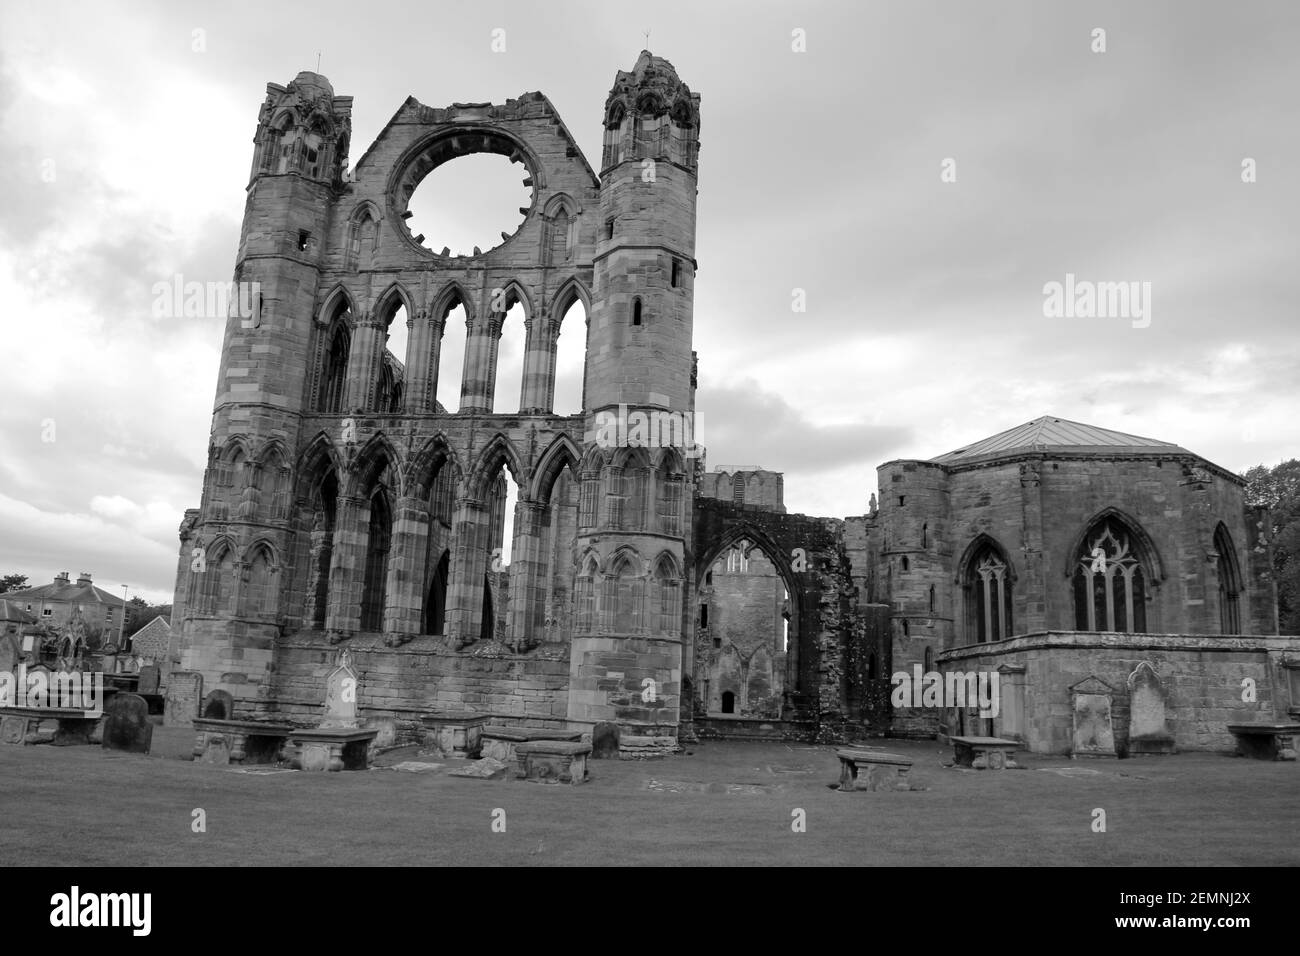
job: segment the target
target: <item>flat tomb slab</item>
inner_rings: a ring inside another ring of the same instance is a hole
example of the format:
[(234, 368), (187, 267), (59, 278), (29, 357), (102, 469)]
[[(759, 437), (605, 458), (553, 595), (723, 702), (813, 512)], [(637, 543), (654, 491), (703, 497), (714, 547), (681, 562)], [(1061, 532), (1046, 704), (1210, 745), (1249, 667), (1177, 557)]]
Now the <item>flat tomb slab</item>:
[(193, 722), (196, 738), (193, 754), (197, 761), (219, 765), (234, 764), (272, 764), (278, 761), (283, 744), (293, 731), (292, 725), (249, 720), (227, 720), (212, 718), (195, 718)]
[(1300, 723), (1290, 722), (1278, 723), (1235, 723), (1226, 725), (1236, 740), (1238, 755), (1267, 760), (1294, 761), (1298, 758), (1293, 738), (1300, 730)]
[(1019, 769), (1014, 757), (1014, 752), (1022, 747), (1017, 741), (993, 737), (973, 736), (955, 736), (950, 738), (953, 745), (955, 762), (959, 765), (976, 769)]
[(844, 792), (889, 790), (908, 791), (911, 787), (908, 777), (913, 761), (905, 756), (874, 750), (843, 749), (835, 751), (840, 763), (839, 790)]
[(57, 708), (6, 706), (0, 708), (0, 743), (16, 744), (37, 743), (39, 723), (48, 719), (57, 720), (58, 728), (52, 743), (62, 745), (90, 744), (94, 732), (104, 719), (103, 713), (89, 716), (84, 710), (72, 708)]
[(483, 728), (481, 735), (481, 753), (484, 758), (490, 757), (510, 765), (516, 760), (515, 747), (521, 743), (543, 740), (568, 741), (581, 741), (582, 731), (557, 729), (490, 726)]
[(341, 728), (320, 728), (292, 731), (288, 737), (296, 752), (292, 759), (292, 765), (297, 769), (305, 771), (367, 770), (373, 760), (370, 745), (379, 732), (378, 729)]
[(590, 743), (545, 740), (516, 743), (517, 778), (543, 783), (582, 784), (587, 778), (587, 762), (593, 748)]
[(582, 731), (574, 730), (496, 726), (498, 727), (483, 727), (482, 736), (486, 738), (508, 740), (518, 743), (522, 742), (547, 740), (552, 741), (581, 741)]

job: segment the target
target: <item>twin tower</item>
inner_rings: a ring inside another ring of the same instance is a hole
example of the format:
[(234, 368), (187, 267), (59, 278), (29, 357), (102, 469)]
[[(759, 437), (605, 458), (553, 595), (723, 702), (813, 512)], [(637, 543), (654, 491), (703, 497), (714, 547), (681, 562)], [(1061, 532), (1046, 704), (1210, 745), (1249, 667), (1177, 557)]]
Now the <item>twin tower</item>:
[[(227, 689), (241, 713), (312, 714), (324, 696), (323, 677), (344, 645), (361, 677), (362, 712), (403, 723), (431, 711), (469, 711), (576, 730), (611, 721), (626, 734), (671, 743), (676, 733), (694, 577), (690, 548), (695, 462), (679, 430), (608, 429), (612, 417), (690, 420), (694, 410), (693, 300), (699, 101), (666, 61), (643, 51), (631, 72), (619, 72), (605, 105), (600, 174), (592, 169), (547, 97), (533, 92), (504, 103), (430, 108), (408, 98), (353, 167), (348, 168), (351, 98), (336, 96), (325, 77), (305, 71), (286, 87), (271, 83), (259, 119), (234, 277), (255, 307), (226, 321), (202, 504), (183, 521), (175, 605), (181, 668), (202, 674), (206, 690)], [(521, 225), (494, 247), (463, 256), (429, 250), (407, 227), (409, 198), (422, 179), (450, 160), (480, 151), (507, 156), (533, 194)], [(581, 414), (552, 413), (559, 336), (583, 336), (586, 356)], [(518, 412), (496, 411), (498, 345), (506, 322), (523, 322), (526, 342)], [(446, 325), (465, 316), (465, 354), (443, 354)], [(388, 347), (395, 321), (407, 326), (405, 355)], [(458, 395), (439, 385), (454, 365), (461, 371)], [(513, 522), (505, 513), (509, 483), (516, 489)]]

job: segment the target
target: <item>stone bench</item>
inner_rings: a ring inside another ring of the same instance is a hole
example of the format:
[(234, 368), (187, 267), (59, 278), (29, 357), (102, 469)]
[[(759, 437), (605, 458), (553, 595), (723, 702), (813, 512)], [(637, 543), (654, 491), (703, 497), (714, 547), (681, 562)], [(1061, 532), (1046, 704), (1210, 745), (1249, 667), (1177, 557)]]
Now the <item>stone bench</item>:
[(517, 767), (516, 778), (546, 783), (582, 784), (587, 779), (587, 760), (592, 751), (592, 745), (588, 743), (544, 740), (520, 742), (515, 745)]
[(545, 741), (579, 742), (583, 732), (575, 730), (497, 726), (485, 726), (481, 732), (481, 753), (483, 757), (491, 757), (508, 765), (515, 762), (515, 749), (517, 744), (526, 742)]
[(955, 736), (950, 738), (954, 748), (954, 757), (957, 765), (977, 769), (1020, 769), (1013, 756), (1021, 745), (1016, 741), (993, 737)]
[(890, 790), (906, 791), (911, 789), (908, 775), (913, 763), (910, 758), (877, 750), (844, 749), (835, 751), (840, 763), (839, 790), (844, 792)]
[(294, 729), (289, 725), (247, 720), (225, 720), (213, 718), (194, 718), (193, 724), (196, 734), (193, 756), (199, 762), (219, 765), (234, 764), (272, 764), (277, 762), (285, 742)]
[(57, 730), (51, 742), (57, 745), (77, 745), (92, 744), (92, 738), (104, 719), (103, 713), (89, 716), (86, 711), (79, 709), (39, 707), (7, 706), (0, 708), (0, 743), (13, 744), (31, 744), (43, 741), (38, 732), (39, 725), (45, 720), (52, 719), (57, 721)]
[(425, 728), (425, 743), (427, 747), (437, 750), (443, 757), (460, 759), (478, 757), (481, 751), (481, 734), (490, 716), (471, 712), (441, 712), (421, 716), (421, 721)]
[(1283, 723), (1240, 723), (1228, 724), (1227, 728), (1233, 735), (1237, 744), (1237, 755), (1259, 759), (1286, 761), (1295, 761), (1297, 756), (1293, 737), (1300, 732), (1300, 722), (1285, 722)]
[(367, 770), (373, 760), (370, 745), (378, 733), (378, 729), (367, 729), (336, 727), (292, 730), (288, 736), (294, 751), (290, 764), (296, 769), (307, 771)]

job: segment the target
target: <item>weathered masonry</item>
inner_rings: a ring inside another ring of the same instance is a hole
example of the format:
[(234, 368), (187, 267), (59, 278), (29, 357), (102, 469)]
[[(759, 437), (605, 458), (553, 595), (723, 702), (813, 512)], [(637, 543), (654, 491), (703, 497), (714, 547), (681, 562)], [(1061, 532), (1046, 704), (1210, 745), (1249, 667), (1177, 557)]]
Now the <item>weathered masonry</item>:
[[(422, 718), (471, 711), (478, 720), (588, 733), (599, 723), (616, 724), (625, 746), (660, 752), (694, 736), (854, 739), (876, 734), (1009, 736), (1034, 751), (1069, 752), (1081, 719), (1126, 748), (1231, 749), (1229, 723), (1280, 721), (1300, 711), (1300, 638), (1278, 636), (1266, 516), (1244, 507), (1242, 479), (1177, 445), (1046, 416), (934, 459), (884, 463), (867, 515), (838, 519), (786, 513), (782, 474), (756, 467), (709, 472), (692, 439), (697, 370), (692, 344), (700, 101), (667, 61), (643, 51), (630, 72), (620, 71), (602, 109), (603, 145), (597, 174), (545, 95), (432, 109), (408, 98), (353, 167), (348, 167), (351, 102), (315, 72), (269, 88), (257, 125), (235, 280), (257, 286), (255, 314), (227, 320), (201, 505), (182, 522), (173, 626), (181, 671), (205, 689), (230, 692), (239, 715), (309, 722), (323, 703), (325, 677), (345, 647), (360, 678), (359, 718), (414, 732)], [(473, 152), (507, 157), (532, 195), (519, 226), (493, 247), (455, 256), (408, 229), (412, 193), (439, 166)], [(893, 674), (995, 670), (1005, 691), (996, 717), (957, 704), (891, 699)], [(556, 415), (557, 349), (580, 336), (585, 358), (580, 413)], [(523, 329), (521, 379), (500, 383), (502, 336)], [(677, 426), (645, 436), (625, 425), (640, 417)], [(518, 410), (496, 407), (500, 394), (518, 395)]]
[[(362, 675), (362, 712), (411, 719), (432, 709), (464, 709), (580, 727), (613, 720), (635, 735), (675, 737), (680, 705), (693, 463), (676, 447), (601, 447), (595, 417), (606, 411), (694, 413), (692, 314), (699, 101), (666, 61), (646, 53), (616, 79), (605, 108), (600, 176), (589, 165), (549, 100), (537, 92), (504, 103), (430, 108), (408, 98), (352, 170), (347, 169), (351, 103), (318, 74), (304, 72), (286, 87), (271, 83), (259, 119), (235, 280), (261, 286), (258, 316), (227, 323), (202, 503), (183, 523), (176, 598), (182, 665), (235, 694), (239, 710), (304, 715), (320, 705), (321, 677), (344, 641)], [(516, 163), (533, 200), (519, 228), (494, 248), (464, 256), (433, 252), (405, 227), (408, 200), (422, 178), (450, 159), (473, 152), (498, 153)], [(494, 409), (498, 341), (520, 306), (527, 339), (518, 412)], [(559, 336), (583, 336), (586, 361), (581, 415), (552, 414)], [(452, 313), (465, 315), (464, 360), (441, 354)], [(510, 562), (501, 563), (508, 481), (516, 488)], [(441, 371), (460, 360), (460, 394), (439, 389)], [(404, 356), (386, 349), (395, 321), (409, 329)]]

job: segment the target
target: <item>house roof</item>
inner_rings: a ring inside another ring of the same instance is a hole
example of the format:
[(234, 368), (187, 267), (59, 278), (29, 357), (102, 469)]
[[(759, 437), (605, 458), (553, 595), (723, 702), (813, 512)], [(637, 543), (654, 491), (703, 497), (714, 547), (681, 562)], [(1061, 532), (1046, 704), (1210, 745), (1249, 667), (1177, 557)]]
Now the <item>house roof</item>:
[(162, 630), (169, 633), (171, 629), (169, 621), (162, 615), (151, 620), (137, 631), (129, 637), (134, 640), (146, 634), (153, 630)]
[(53, 583), (6, 593), (8, 599), (23, 604), (42, 601), (78, 604), (88, 604), (97, 603), (120, 607), (124, 601), (121, 596), (112, 594), (91, 584), (54, 582)]
[(15, 601), (0, 597), (0, 621), (33, 624), (37, 621), (36, 617), (26, 611)]
[(931, 459), (935, 463), (949, 465), (960, 464), (970, 460), (995, 458), (1031, 452), (1060, 451), (1106, 453), (1190, 455), (1189, 451), (1176, 444), (1098, 427), (1052, 416), (1044, 416)]

